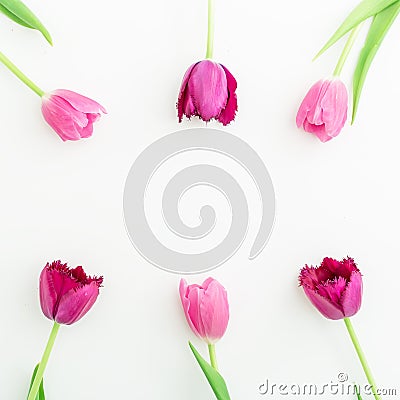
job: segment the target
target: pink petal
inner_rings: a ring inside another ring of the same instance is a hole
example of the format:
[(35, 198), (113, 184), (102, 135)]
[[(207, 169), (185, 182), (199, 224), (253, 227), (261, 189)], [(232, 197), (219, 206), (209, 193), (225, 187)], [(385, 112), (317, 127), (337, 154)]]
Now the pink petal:
[[(51, 101), (47, 99), (43, 99), (42, 106), (42, 113), (46, 121), (54, 130), (60, 137), (63, 141), (70, 140), (78, 140), (81, 138), (80, 131), (81, 131), (80, 126), (75, 122), (79, 119), (76, 115), (77, 111), (70, 106), (67, 107), (70, 109), (65, 109), (59, 105), (59, 101)], [(76, 118), (71, 118), (71, 110), (75, 114)]]
[(347, 119), (348, 97), (346, 86), (340, 80), (336, 79), (331, 81), (328, 89), (321, 100), (321, 107), (323, 111), (323, 119), (326, 127), (326, 131), (332, 138), (338, 135), (342, 129)]
[(54, 91), (49, 95), (55, 95), (61, 97), (65, 100), (74, 108), (79, 111), (83, 113), (93, 113), (98, 114), (102, 112), (106, 114), (107, 112), (104, 107), (95, 101), (87, 97), (72, 91), (63, 89), (58, 89)]
[(224, 70), (227, 78), (228, 98), (227, 103), (224, 109), (222, 110), (220, 115), (216, 119), (221, 122), (224, 126), (228, 125), (230, 122), (234, 120), (236, 113), (238, 109), (237, 101), (237, 97), (235, 92), (237, 88), (237, 83), (235, 79), (228, 69), (221, 64), (221, 66)]
[(205, 292), (200, 304), (200, 313), (208, 343), (214, 343), (222, 337), (226, 331), (229, 318), (229, 308), (226, 291), (222, 285), (216, 280), (210, 278), (202, 285), (206, 285)]
[[(308, 118), (309, 112), (311, 115), (315, 114), (315, 108), (316, 108), (321, 91), (323, 88), (324, 81), (320, 80), (311, 87), (307, 93), (300, 106), (296, 118), (296, 123), (298, 128), (302, 127), (304, 123)], [(314, 120), (310, 123), (314, 124)]]
[(205, 338), (203, 325), (200, 318), (199, 303), (199, 295), (200, 287), (197, 285), (192, 285), (188, 286), (186, 281), (183, 279), (181, 279), (179, 289), (180, 296), (185, 316), (189, 325), (192, 330), (199, 338)]
[(188, 86), (189, 92), (197, 111), (198, 116), (205, 121), (209, 121), (213, 118), (218, 117), (226, 105), (228, 97), (227, 78), (224, 69), (218, 64), (209, 60), (205, 60), (200, 62), (194, 67), (190, 78), (188, 82)]
[(350, 317), (356, 314), (359, 310), (361, 306), (363, 288), (361, 272), (355, 271), (351, 273), (350, 281), (347, 285), (347, 287), (343, 294), (341, 301), (345, 317)]
[(334, 320), (343, 319), (344, 317), (342, 310), (327, 299), (318, 294), (316, 291), (311, 289), (306, 286), (303, 286), (304, 291), (307, 296), (311, 302), (326, 318)]
[(184, 76), (179, 93), (177, 105), (179, 122), (181, 122), (184, 114), (188, 117), (192, 116), (195, 109), (194, 105), (188, 92), (187, 85), (194, 67), (199, 63), (194, 63), (189, 67)]
[(341, 306), (340, 300), (344, 291), (346, 287), (347, 283), (346, 279), (342, 277), (338, 277), (331, 281), (327, 281), (317, 286), (317, 291), (320, 295), (329, 300), (339, 308), (343, 308)]
[(93, 281), (90, 284), (82, 286), (77, 289), (72, 289), (62, 297), (59, 304), (57, 313), (55, 317), (55, 321), (61, 324), (66, 324), (68, 325), (76, 322), (84, 316), (94, 304), (99, 294), (99, 289), (97, 283)]

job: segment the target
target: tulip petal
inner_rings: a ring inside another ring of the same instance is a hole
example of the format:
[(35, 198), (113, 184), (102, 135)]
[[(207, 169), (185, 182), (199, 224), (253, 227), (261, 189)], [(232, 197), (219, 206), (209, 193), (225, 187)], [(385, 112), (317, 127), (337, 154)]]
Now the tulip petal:
[(218, 117), (226, 105), (228, 97), (227, 80), (224, 69), (218, 64), (210, 60), (204, 60), (196, 65), (193, 70), (190, 78), (188, 82), (188, 86), (190, 94), (197, 111), (197, 115), (203, 120), (207, 122), (214, 118)]
[(326, 130), (330, 137), (334, 137), (338, 135), (342, 129), (347, 119), (348, 98), (346, 86), (339, 80), (335, 79), (330, 84), (329, 88), (321, 100), (321, 108), (323, 111), (323, 119), (325, 124)]
[(338, 277), (333, 280), (325, 282), (317, 286), (317, 291), (320, 295), (329, 300), (339, 308), (342, 309), (340, 301), (343, 293), (346, 288), (347, 282), (345, 278), (341, 277)]
[(211, 278), (210, 278), (203, 283), (203, 287), (205, 287), (204, 294), (201, 300), (200, 307), (201, 319), (203, 323), (205, 332), (209, 343), (214, 343), (222, 337), (226, 331), (229, 318), (229, 308), (226, 291), (222, 285), (217, 281)]
[(87, 285), (84, 285), (76, 289), (72, 289), (61, 298), (59, 304), (55, 321), (61, 324), (69, 325), (76, 322), (84, 316), (94, 304), (99, 294), (99, 288), (97, 283), (94, 281)]
[(58, 89), (54, 91), (49, 95), (54, 95), (58, 96), (62, 98), (70, 104), (73, 108), (82, 113), (93, 113), (97, 114), (101, 112), (105, 114), (107, 113), (106, 109), (101, 105), (97, 102), (87, 97), (72, 91), (64, 89)]
[(179, 122), (182, 122), (183, 115), (186, 115), (189, 119), (191, 115), (192, 116), (195, 111), (195, 108), (188, 91), (187, 85), (194, 67), (198, 64), (198, 62), (191, 65), (185, 73), (181, 86), (178, 98), (177, 106), (178, 112), (178, 116)]
[(350, 317), (356, 314), (359, 310), (361, 306), (362, 294), (363, 289), (361, 272), (355, 271), (351, 275), (350, 280), (345, 291), (344, 292), (341, 300), (343, 308), (344, 314), (346, 317)]
[(314, 290), (311, 289), (306, 286), (303, 286), (304, 291), (307, 296), (313, 305), (320, 311), (322, 315), (329, 319), (336, 320), (344, 318), (344, 315), (341, 309), (339, 308), (331, 302), (320, 295)]
[(181, 278), (180, 284), (179, 291), (182, 304), (184, 311), (185, 316), (190, 327), (195, 334), (200, 338), (204, 338), (204, 330), (202, 322), (200, 316), (199, 308), (199, 304), (200, 286), (196, 285), (187, 285), (187, 281)]
[(225, 126), (229, 124), (230, 122), (234, 120), (236, 113), (238, 109), (237, 101), (237, 97), (235, 92), (237, 88), (237, 84), (236, 80), (226, 67), (221, 64), (221, 66), (224, 70), (226, 75), (227, 81), (228, 95), (228, 99), (225, 107), (220, 114), (216, 119), (220, 122)]
[[(296, 123), (298, 128), (303, 127), (307, 131), (304, 126), (305, 121), (307, 121), (309, 112), (315, 109), (316, 105), (322, 89), (324, 80), (320, 80), (313, 85), (309, 90), (300, 105), (296, 118)], [(311, 123), (315, 123), (312, 120)]]
[[(76, 114), (77, 112), (69, 106), (70, 110), (65, 109), (59, 105), (60, 101), (53, 101), (54, 96), (51, 101), (43, 98), (42, 109), (42, 113), (46, 121), (54, 130), (60, 137), (63, 141), (70, 140), (78, 140), (81, 138), (80, 133), (80, 125), (76, 124), (76, 122), (79, 118)], [(74, 110), (73, 112), (76, 118), (71, 118), (71, 110)]]

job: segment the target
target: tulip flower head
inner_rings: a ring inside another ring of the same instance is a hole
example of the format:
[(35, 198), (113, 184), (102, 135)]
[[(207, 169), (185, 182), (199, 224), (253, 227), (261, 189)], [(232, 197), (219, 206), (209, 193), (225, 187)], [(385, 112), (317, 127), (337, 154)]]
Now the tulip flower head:
[(305, 97), (299, 108), (296, 119), (296, 123), (299, 128), (302, 127), (307, 132), (314, 134), (323, 142), (327, 142), (340, 133), (347, 119), (348, 101), (348, 96), (346, 87), (343, 82), (336, 78), (332, 79), (321, 80), (313, 85)]
[(91, 277), (86, 274), (81, 266), (72, 269), (58, 260), (47, 264), (42, 271), (40, 277), (40, 301), (42, 310), (46, 317), (60, 324), (71, 325), (83, 317), (93, 305), (98, 297), (99, 291), (103, 281), (103, 277)]
[(105, 108), (95, 101), (72, 91), (61, 89), (42, 95), (42, 111), (44, 118), (59, 136), (64, 141), (70, 140), (74, 141), (82, 138), (86, 138), (91, 136), (93, 132), (93, 123), (99, 119), (102, 113), (107, 113)]
[(329, 258), (324, 258), (321, 264), (318, 268), (305, 266), (301, 271), (299, 278), (300, 284), (303, 288), (305, 293), (314, 306), (328, 319), (336, 320), (350, 317), (357, 313), (361, 306), (362, 294), (362, 276), (353, 259), (349, 257), (339, 261)]
[(177, 105), (179, 122), (181, 122), (185, 114), (188, 119), (195, 115), (207, 122), (214, 118), (224, 125), (227, 125), (234, 120), (237, 109), (237, 98), (235, 93), (237, 86), (236, 80), (226, 67), (211, 60), (207, 59), (191, 65), (185, 74), (181, 86)]
[(193, 284), (189, 286), (184, 279), (181, 280), (179, 290), (182, 304), (187, 321), (190, 327), (195, 334), (209, 344), (213, 344), (219, 340), (224, 334), (226, 330), (229, 318), (229, 306), (227, 298), (227, 293), (224, 287), (216, 280), (212, 278), (207, 278), (202, 285)]

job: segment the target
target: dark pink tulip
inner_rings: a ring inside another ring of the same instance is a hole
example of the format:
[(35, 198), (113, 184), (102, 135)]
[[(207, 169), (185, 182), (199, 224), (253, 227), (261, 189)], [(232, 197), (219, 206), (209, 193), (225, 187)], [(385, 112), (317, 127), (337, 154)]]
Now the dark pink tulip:
[(91, 277), (86, 274), (81, 266), (72, 269), (58, 260), (46, 265), (43, 270), (40, 276), (40, 301), (42, 310), (46, 317), (60, 324), (65, 324), (69, 325), (79, 320), (86, 314), (96, 301), (99, 293), (99, 288), (103, 281), (103, 277)]
[(296, 119), (296, 123), (299, 128), (302, 127), (307, 132), (314, 134), (323, 142), (329, 141), (340, 133), (347, 119), (348, 99), (347, 89), (343, 82), (336, 78), (334, 79), (321, 80), (313, 85), (305, 97), (299, 108)]
[(315, 307), (326, 317), (333, 320), (342, 319), (346, 317), (350, 317), (357, 313), (361, 306), (362, 294), (362, 276), (353, 259), (349, 257), (339, 261), (325, 257), (319, 268), (305, 266), (301, 271), (299, 278), (300, 284), (303, 288), (305, 293)]
[(199, 337), (210, 344), (217, 342), (224, 334), (226, 330), (229, 318), (229, 306), (227, 298), (227, 293), (224, 287), (216, 280), (212, 278), (208, 278), (200, 285), (194, 284), (189, 286), (183, 278), (180, 282), (179, 292), (185, 315), (188, 323), (193, 332)]
[(60, 137), (64, 141), (70, 140), (74, 141), (82, 138), (86, 138), (91, 136), (93, 132), (93, 123), (99, 119), (102, 113), (106, 113), (105, 108), (95, 101), (72, 91), (62, 89), (58, 89), (42, 97), (42, 112), (44, 117), (47, 122), (55, 131)]
[(236, 80), (228, 70), (222, 65), (208, 59), (193, 64), (187, 71), (184, 76), (180, 90), (177, 106), (179, 122), (181, 122), (184, 115), (189, 118), (196, 116), (207, 122), (214, 118), (224, 125), (228, 125), (235, 117), (237, 109), (237, 98), (235, 93), (237, 86)]

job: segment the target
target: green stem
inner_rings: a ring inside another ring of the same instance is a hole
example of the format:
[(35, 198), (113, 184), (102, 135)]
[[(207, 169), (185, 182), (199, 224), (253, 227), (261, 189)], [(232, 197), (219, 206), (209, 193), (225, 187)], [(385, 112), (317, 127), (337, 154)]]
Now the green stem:
[(218, 371), (218, 367), (216, 358), (215, 345), (216, 344), (208, 344), (208, 347), (210, 359), (211, 365), (214, 369)]
[(376, 400), (381, 400), (381, 398), (377, 392), (377, 387), (370, 368), (368, 365), (365, 355), (361, 348), (360, 344), (356, 335), (352, 324), (349, 318), (343, 318), (347, 329), (363, 368), (368, 381), (372, 388), (372, 391)]
[(35, 400), (37, 394), (39, 389), (48, 360), (56, 338), (60, 325), (55, 321), (49, 337), (46, 347), (41, 360), (33, 383), (28, 396), (28, 400)]
[(14, 63), (12, 63), (10, 59), (1, 52), (0, 53), (0, 62), (1, 62), (15, 75), (24, 83), (37, 94), (41, 97), (43, 96), (45, 92), (41, 89), (24, 74)]
[(337, 64), (333, 73), (334, 76), (338, 76), (340, 75), (344, 65), (352, 48), (360, 30), (363, 24), (364, 23), (360, 23), (352, 30), (343, 50)]
[(214, 19), (214, 0), (208, 0), (208, 26), (207, 45), (206, 58), (210, 60), (213, 56), (214, 38), (214, 24), (215, 26)]

